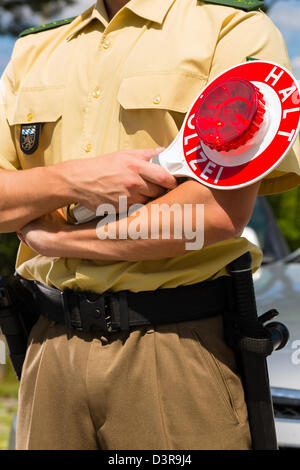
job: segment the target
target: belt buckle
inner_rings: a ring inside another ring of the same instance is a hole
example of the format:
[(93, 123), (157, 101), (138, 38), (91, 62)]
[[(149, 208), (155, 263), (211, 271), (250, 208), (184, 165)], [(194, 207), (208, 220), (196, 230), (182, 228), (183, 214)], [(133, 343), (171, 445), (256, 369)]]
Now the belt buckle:
[(112, 294), (106, 293), (102, 294), (88, 293), (79, 293), (79, 307), (81, 319), (82, 327), (82, 331), (88, 332), (99, 331), (106, 333), (112, 333), (118, 330), (113, 329), (112, 322), (112, 310), (111, 306)]

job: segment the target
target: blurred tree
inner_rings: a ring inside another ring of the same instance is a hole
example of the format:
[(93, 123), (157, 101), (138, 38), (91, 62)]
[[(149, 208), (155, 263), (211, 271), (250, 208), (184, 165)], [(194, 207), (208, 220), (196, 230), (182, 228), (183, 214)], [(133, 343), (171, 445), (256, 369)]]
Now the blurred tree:
[(19, 242), (18, 237), (14, 234), (0, 234), (0, 275), (8, 275), (13, 273), (15, 264), (16, 255)]
[[(52, 16), (57, 14), (67, 5), (75, 4), (78, 0), (0, 0), (0, 33), (8, 33), (13, 35), (17, 35), (26, 28), (32, 26), (34, 22), (41, 24), (47, 22)], [(36, 14), (36, 18), (32, 16)], [(91, 4), (94, 2), (91, 0)]]
[(283, 193), (273, 195), (268, 197), (268, 199), (276, 216), (277, 222), (291, 249), (293, 251), (300, 247), (300, 220), (299, 216), (300, 210), (300, 185), (298, 187), (290, 191)]

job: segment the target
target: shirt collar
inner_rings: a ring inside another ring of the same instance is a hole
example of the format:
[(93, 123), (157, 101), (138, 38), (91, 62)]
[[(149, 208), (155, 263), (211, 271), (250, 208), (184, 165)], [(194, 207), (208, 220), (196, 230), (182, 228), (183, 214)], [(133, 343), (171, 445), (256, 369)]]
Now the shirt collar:
[(103, 0), (98, 0), (97, 4), (92, 6), (86, 11), (80, 15), (74, 20), (73, 25), (73, 29), (67, 37), (67, 39), (71, 39), (95, 19), (99, 20), (106, 28), (108, 24), (108, 18), (106, 10), (104, 4)]
[[(161, 24), (175, 0), (131, 0), (124, 6), (137, 15), (148, 20)], [(97, 0), (96, 4), (80, 15), (73, 21), (73, 29), (68, 36), (67, 39), (71, 39), (90, 23), (95, 19), (98, 19), (106, 28), (108, 24), (108, 18), (105, 6), (103, 0)]]
[[(137, 15), (148, 20), (161, 24), (163, 23), (164, 19), (175, 0), (131, 0), (124, 6), (129, 9)], [(101, 3), (102, 0), (98, 0), (98, 3)]]

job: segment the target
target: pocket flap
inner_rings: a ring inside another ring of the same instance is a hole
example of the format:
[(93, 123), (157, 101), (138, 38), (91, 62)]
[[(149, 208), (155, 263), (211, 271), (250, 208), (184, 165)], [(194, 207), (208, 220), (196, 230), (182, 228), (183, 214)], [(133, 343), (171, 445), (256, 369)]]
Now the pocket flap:
[(14, 101), (9, 103), (7, 107), (7, 116), (9, 124), (12, 125), (23, 124), (32, 122), (32, 123), (55, 122), (61, 117), (63, 110), (64, 95), (65, 87), (47, 87), (45, 88), (25, 88), (20, 90)]
[(205, 78), (179, 72), (165, 72), (167, 73), (155, 74), (151, 73), (147, 74), (131, 76), (124, 79), (121, 84), (118, 95), (118, 100), (121, 106), (125, 109), (154, 108), (170, 110), (183, 113), (187, 112), (194, 100), (201, 91), (207, 82)]

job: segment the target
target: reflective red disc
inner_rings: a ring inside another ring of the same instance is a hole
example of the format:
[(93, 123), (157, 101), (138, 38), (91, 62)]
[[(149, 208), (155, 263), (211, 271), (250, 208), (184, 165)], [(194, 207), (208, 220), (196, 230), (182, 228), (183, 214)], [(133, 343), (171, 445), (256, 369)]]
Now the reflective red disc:
[(257, 87), (247, 80), (239, 79), (232, 79), (217, 83), (207, 91), (202, 98), (195, 114), (195, 126), (198, 134), (203, 143), (214, 149), (226, 151), (237, 148), (253, 137), (263, 119), (264, 109), (264, 103), (263, 98)]
[[(205, 185), (222, 189), (233, 189), (247, 186), (263, 178), (279, 165), (294, 143), (300, 129), (300, 102), (299, 97), (300, 89), (297, 81), (289, 71), (280, 65), (272, 62), (256, 60), (234, 66), (221, 74), (206, 86), (195, 100), (188, 112), (184, 122), (180, 138), (183, 160), (187, 167), (187, 173)], [(176, 174), (181, 174), (177, 164), (175, 168)], [(186, 174), (183, 166), (182, 175)]]

